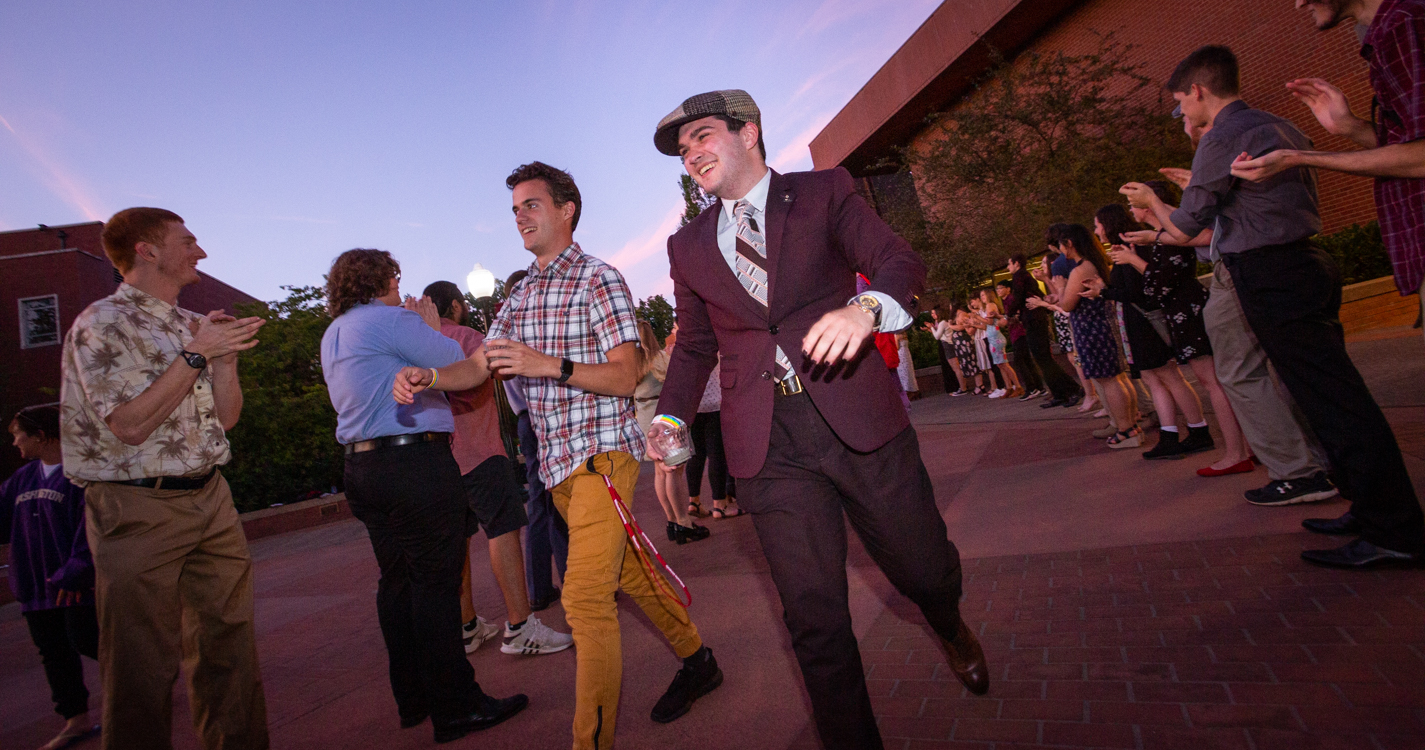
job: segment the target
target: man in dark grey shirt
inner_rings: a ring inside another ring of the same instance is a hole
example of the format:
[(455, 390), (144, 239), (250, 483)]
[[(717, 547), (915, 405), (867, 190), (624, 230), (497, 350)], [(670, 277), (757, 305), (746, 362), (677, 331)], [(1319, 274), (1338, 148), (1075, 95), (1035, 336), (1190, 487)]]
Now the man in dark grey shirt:
[(1208, 45), (1192, 53), (1176, 69), (1166, 85), (1192, 124), (1212, 128), (1203, 138), (1193, 162), (1193, 178), (1185, 190), (1182, 206), (1169, 214), (1159, 201), (1153, 208), (1174, 241), (1184, 245), (1205, 229), (1214, 228), (1211, 254), (1230, 270), (1246, 320), (1330, 457), (1341, 494), (1352, 501), (1351, 511), (1337, 519), (1307, 519), (1305, 527), (1321, 533), (1361, 535), (1357, 540), (1336, 549), (1303, 551), (1306, 561), (1335, 567), (1356, 568), (1418, 563), (1425, 558), (1425, 518), (1390, 427), (1346, 351), (1340, 322), (1341, 274), (1332, 258), (1307, 240), (1321, 229), (1314, 172), (1303, 167), (1288, 169), (1258, 184), (1231, 177), (1231, 164), (1280, 149), (1310, 149), (1310, 141), (1287, 120), (1248, 107), (1239, 97), (1238, 61), (1228, 48)]

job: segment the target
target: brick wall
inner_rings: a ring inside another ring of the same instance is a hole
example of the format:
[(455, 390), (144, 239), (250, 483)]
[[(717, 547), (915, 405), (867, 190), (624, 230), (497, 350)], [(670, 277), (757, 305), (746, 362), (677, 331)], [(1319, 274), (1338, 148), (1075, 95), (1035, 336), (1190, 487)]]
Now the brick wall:
[[(1292, 0), (1236, 0), (1210, 3), (1199, 0), (1089, 0), (1068, 13), (1028, 46), (1032, 51), (1082, 54), (1092, 51), (1099, 40), (1094, 32), (1114, 32), (1120, 42), (1136, 45), (1135, 55), (1146, 63), (1144, 73), (1157, 80), (1165, 80), (1175, 65), (1193, 49), (1206, 44), (1226, 44), (1237, 53), (1242, 67), (1243, 98), (1253, 105), (1291, 119), (1323, 150), (1347, 150), (1346, 140), (1326, 133), (1316, 122), (1307, 108), (1294, 100), (1284, 88), (1285, 81), (1300, 77), (1322, 77), (1343, 88), (1358, 115), (1369, 115), (1371, 98), (1364, 60), (1360, 59), (1355, 29), (1344, 27), (1318, 33), (1307, 16), (1294, 10)], [(1375, 218), (1370, 180), (1325, 172), (1320, 174), (1321, 210), (1326, 233)], [(916, 142), (919, 146), (927, 136), (923, 133)]]

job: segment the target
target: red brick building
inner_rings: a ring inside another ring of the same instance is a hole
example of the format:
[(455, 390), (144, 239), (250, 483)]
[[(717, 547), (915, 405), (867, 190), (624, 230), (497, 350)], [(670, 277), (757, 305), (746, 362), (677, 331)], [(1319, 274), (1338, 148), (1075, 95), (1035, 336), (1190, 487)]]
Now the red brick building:
[[(74, 319), (87, 305), (112, 293), (122, 280), (103, 252), (101, 242), (102, 222), (79, 224), (0, 233), (0, 417), (7, 426), (11, 415), (24, 406), (58, 401), (62, 341)], [(234, 314), (236, 305), (258, 300), (200, 271), (201, 282), (183, 289), (178, 302), (183, 308), (205, 312), (220, 308)], [(0, 453), (0, 477), (7, 477), (20, 463), (18, 452), (13, 448), (7, 435)]]
[[(873, 177), (876, 163), (895, 156), (895, 150), (926, 138), (925, 116), (952, 108), (991, 65), (991, 47), (1010, 55), (1029, 50), (1077, 55), (1092, 51), (1101, 33), (1114, 32), (1119, 42), (1135, 45), (1149, 76), (1162, 81), (1185, 55), (1203, 44), (1226, 44), (1237, 53), (1242, 67), (1242, 95), (1250, 104), (1291, 119), (1323, 149), (1342, 150), (1349, 148), (1344, 139), (1326, 134), (1306, 108), (1290, 97), (1283, 83), (1298, 77), (1322, 77), (1344, 89), (1358, 115), (1370, 113), (1371, 93), (1353, 28), (1318, 33), (1307, 16), (1294, 10), (1294, 0), (1032, 0), (946, 0), (809, 144), (815, 169), (845, 166), (855, 177)], [(1321, 210), (1326, 232), (1375, 219), (1370, 180), (1329, 172), (1320, 172)], [(865, 189), (875, 191), (876, 183), (867, 179)]]

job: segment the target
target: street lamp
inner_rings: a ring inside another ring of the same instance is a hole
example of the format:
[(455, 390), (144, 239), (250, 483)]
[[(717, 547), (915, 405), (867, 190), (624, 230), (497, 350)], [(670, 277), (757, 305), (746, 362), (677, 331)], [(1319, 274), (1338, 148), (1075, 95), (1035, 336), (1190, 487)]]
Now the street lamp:
[(470, 294), (477, 299), (493, 296), (496, 282), (494, 274), (477, 262), (467, 277), (467, 287)]

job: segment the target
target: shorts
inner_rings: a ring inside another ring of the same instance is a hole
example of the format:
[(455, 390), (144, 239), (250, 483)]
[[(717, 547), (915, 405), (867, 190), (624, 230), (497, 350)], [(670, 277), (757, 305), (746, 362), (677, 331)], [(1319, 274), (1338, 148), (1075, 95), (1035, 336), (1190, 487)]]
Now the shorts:
[(528, 519), (524, 505), (528, 495), (515, 480), (513, 464), (507, 456), (495, 455), (483, 462), (462, 477), (467, 499), (465, 530), (466, 537), (474, 536), (483, 527), (488, 538), (493, 539), (528, 525)]

